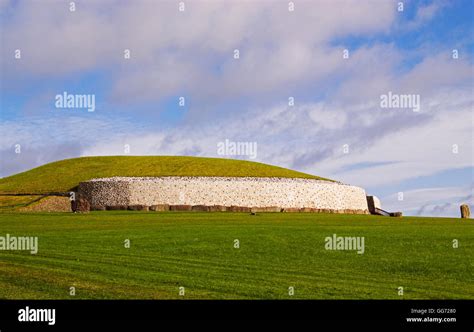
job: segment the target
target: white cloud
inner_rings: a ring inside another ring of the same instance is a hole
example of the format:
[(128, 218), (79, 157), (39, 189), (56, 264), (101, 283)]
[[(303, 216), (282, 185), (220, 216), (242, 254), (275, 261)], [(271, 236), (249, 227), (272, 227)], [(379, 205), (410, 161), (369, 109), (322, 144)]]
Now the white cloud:
[(308, 112), (311, 119), (316, 125), (326, 129), (339, 129), (345, 127), (347, 118), (346, 111), (335, 108), (328, 108), (324, 106), (324, 103), (317, 103), (319, 104), (309, 106), (310, 108)]
[[(396, 131), (389, 127), (387, 134), (381, 137), (361, 146), (357, 141), (351, 144), (351, 153), (322, 163), (322, 170), (329, 172), (347, 182), (367, 186), (375, 186), (393, 184), (412, 178), (434, 174), (445, 170), (472, 166), (473, 145), (472, 138), (472, 113), (471, 103), (445, 105), (445, 112), (439, 113), (412, 127), (403, 127)], [(376, 163), (381, 161), (390, 161), (395, 162), (365, 169), (358, 169), (332, 173), (334, 170), (341, 169), (348, 165), (371, 162)], [(457, 154), (453, 153), (453, 144), (458, 144), (459, 150)]]
[[(110, 78), (116, 88), (110, 98), (159, 99), (165, 96), (180, 94), (184, 90), (197, 96), (228, 95), (253, 95), (267, 91), (283, 91), (293, 85), (323, 79), (342, 65), (340, 48), (328, 45), (334, 37), (377, 34), (387, 32), (396, 17), (394, 4), (390, 2), (356, 1), (339, 2), (336, 7), (332, 1), (298, 2), (295, 12), (289, 12), (286, 3), (228, 1), (224, 2), (195, 1), (187, 4), (186, 12), (179, 12), (176, 1), (164, 2), (137, 1), (117, 4), (109, 1), (91, 2), (76, 1), (76, 12), (70, 12), (68, 3), (52, 2), (21, 2), (16, 5), (12, 17), (2, 23), (3, 35), (2, 61), (6, 76), (12, 85), (19, 74), (54, 78), (96, 69), (106, 69), (112, 73)], [(13, 49), (22, 49), (22, 62), (13, 60)], [(241, 50), (241, 58), (237, 62), (231, 57), (234, 48)], [(128, 61), (123, 59), (123, 49), (131, 49), (132, 58)]]

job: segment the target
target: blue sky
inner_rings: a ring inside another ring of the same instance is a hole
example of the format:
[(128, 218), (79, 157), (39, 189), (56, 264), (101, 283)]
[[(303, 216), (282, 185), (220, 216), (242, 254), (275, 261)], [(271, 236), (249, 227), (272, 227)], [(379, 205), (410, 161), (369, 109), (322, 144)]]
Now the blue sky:
[[(295, 12), (288, 12), (288, 1), (186, 1), (186, 11), (178, 12), (177, 1), (96, 2), (76, 1), (76, 11), (70, 11), (69, 2), (51, 0), (42, 2), (0, 0), (1, 30), (1, 176), (6, 176), (59, 159), (89, 155), (116, 155), (124, 153), (124, 144), (131, 147), (130, 155), (192, 155), (217, 157), (217, 144), (225, 140), (257, 142), (259, 161), (296, 169), (361, 186), (369, 193), (380, 197), (385, 208), (415, 215), (457, 216), (460, 202), (473, 203), (473, 105), (474, 3), (470, 1), (403, 1), (404, 11), (397, 11), (399, 1), (295, 1)], [(416, 113), (409, 109), (384, 109), (380, 107), (380, 96), (389, 92), (420, 95), (421, 111)], [(54, 97), (64, 91), (73, 94), (93, 94), (96, 99), (96, 112), (79, 109), (57, 109)], [(288, 106), (288, 97), (295, 97), (295, 106)], [(131, 50), (130, 60), (123, 57), (125, 49)], [(21, 50), (21, 59), (14, 59), (15, 50)], [(234, 49), (239, 49), (240, 59), (233, 58)], [(343, 59), (343, 49), (349, 50), (349, 59)], [(185, 106), (178, 105), (180, 96), (185, 98)], [(404, 201), (398, 200), (398, 192), (404, 192)], [(16, 144), (21, 145), (21, 154), (15, 153)], [(342, 153), (346, 143), (350, 148), (348, 153)], [(455, 48), (460, 57), (452, 57)]]

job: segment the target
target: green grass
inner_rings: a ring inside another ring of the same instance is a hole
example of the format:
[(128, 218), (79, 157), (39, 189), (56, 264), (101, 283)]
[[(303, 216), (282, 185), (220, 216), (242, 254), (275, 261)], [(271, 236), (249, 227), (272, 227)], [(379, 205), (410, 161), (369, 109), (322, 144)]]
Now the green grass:
[[(15, 299), (120, 299), (174, 299), (178, 298), (178, 287), (184, 286), (186, 299), (290, 299), (474, 299), (473, 267), (474, 247), (474, 229), (472, 220), (403, 217), (395, 218), (361, 215), (345, 215), (268, 213), (255, 216), (239, 213), (165, 213), (114, 211), (81, 215), (64, 213), (40, 214), (0, 213), (0, 236), (39, 236), (39, 251), (37, 255), (19, 251), (0, 251), (0, 298)], [(342, 236), (365, 236), (365, 254), (359, 255), (353, 251), (325, 251), (324, 238), (335, 234)], [(71, 286), (76, 286), (76, 297), (71, 297), (68, 293)], [(131, 249), (126, 249), (123, 244), (125, 239), (131, 239)], [(295, 295), (290, 297), (287, 290), (292, 285), (295, 289)], [(452, 248), (453, 239), (459, 240), (459, 249)], [(398, 296), (397, 289), (404, 286), (404, 297)], [(235, 238), (240, 241), (240, 250), (233, 247)]]
[(95, 178), (121, 176), (154, 177), (163, 176), (191, 176), (272, 177), (303, 178), (324, 179), (319, 177), (283, 168), (260, 163), (241, 160), (176, 156), (108, 156), (106, 157), (86, 157), (63, 160), (47, 164), (19, 174), (0, 179), (0, 193), (44, 193), (57, 191), (62, 192), (69, 191), (78, 185), (80, 181), (85, 181)]

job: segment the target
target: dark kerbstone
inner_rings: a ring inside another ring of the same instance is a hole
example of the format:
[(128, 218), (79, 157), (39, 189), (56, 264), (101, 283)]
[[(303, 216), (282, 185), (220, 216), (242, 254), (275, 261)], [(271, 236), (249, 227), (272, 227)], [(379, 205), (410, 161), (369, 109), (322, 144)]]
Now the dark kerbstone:
[(137, 211), (148, 211), (149, 209), (149, 207), (145, 205), (129, 205), (128, 208), (128, 210)]
[(190, 205), (170, 205), (170, 211), (190, 211), (192, 210), (192, 206)]
[(106, 210), (127, 210), (128, 207), (125, 205), (120, 205), (116, 206), (106, 206)]
[(224, 206), (220, 205), (212, 205), (214, 206), (209, 206), (209, 211), (212, 212), (226, 212), (227, 210), (228, 209)]
[(246, 212), (246, 213), (250, 212), (251, 209), (249, 207), (237, 206), (231, 206), (227, 208), (227, 211), (232, 212)]
[(201, 205), (195, 205), (193, 206), (192, 207), (192, 211), (208, 212), (209, 210), (209, 206)]
[(402, 217), (402, 212), (394, 212), (390, 213), (390, 216), (393, 217)]

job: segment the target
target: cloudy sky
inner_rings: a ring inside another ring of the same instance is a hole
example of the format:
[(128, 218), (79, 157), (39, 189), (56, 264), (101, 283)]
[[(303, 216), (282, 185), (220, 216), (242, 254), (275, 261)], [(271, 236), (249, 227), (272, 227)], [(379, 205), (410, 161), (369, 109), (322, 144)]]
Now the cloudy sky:
[[(94, 155), (124, 155), (128, 146), (130, 155), (186, 155), (251, 159), (247, 156), (220, 156), (216, 145), (223, 141), (257, 143), (257, 161), (282, 166), (360, 186), (381, 199), (384, 209), (404, 212), (408, 215), (459, 216), (459, 203), (473, 204), (474, 170), (473, 124), (474, 74), (474, 1), (446, 1), (337, 0), (325, 1), (183, 1), (184, 7), (177, 1), (60, 1), (56, 0), (34, 1), (0, 0), (1, 48), (1, 130), (0, 149), (2, 178), (48, 162), (66, 158)], [(95, 96), (95, 110), (56, 107), (56, 96), (65, 92), (72, 95), (86, 94)], [(383, 107), (380, 100), (390, 92), (394, 95), (419, 97), (420, 107)]]

